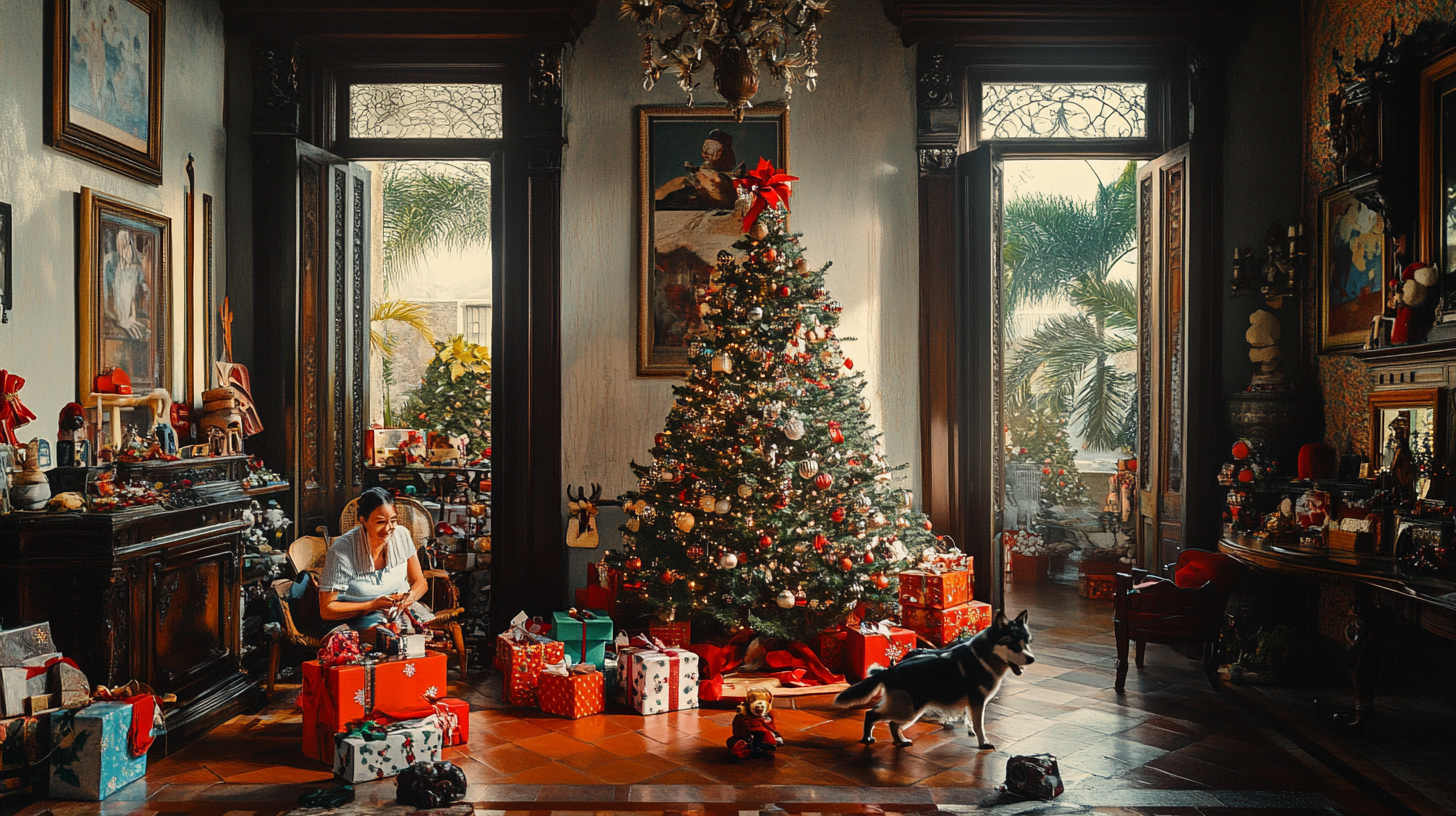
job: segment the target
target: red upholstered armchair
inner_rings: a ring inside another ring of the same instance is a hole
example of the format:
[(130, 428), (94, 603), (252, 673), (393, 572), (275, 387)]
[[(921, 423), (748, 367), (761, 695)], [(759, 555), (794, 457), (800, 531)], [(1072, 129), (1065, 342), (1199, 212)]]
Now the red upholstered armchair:
[(1216, 646), (1228, 598), (1236, 581), (1246, 569), (1242, 563), (1227, 555), (1188, 548), (1180, 554), (1172, 581), (1149, 575), (1145, 570), (1135, 569), (1129, 574), (1118, 574), (1114, 599), (1114, 621), (1118, 658), (1115, 688), (1120, 693), (1124, 691), (1128, 665), (1128, 641), (1136, 642), (1136, 664), (1142, 669), (1146, 642), (1199, 647), (1210, 683), (1217, 686), (1217, 665)]

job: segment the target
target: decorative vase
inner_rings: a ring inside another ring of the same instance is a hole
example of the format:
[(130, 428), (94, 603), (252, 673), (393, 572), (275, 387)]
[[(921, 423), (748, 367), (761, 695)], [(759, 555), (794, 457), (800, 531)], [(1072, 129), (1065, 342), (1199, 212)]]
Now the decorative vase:
[(1011, 557), (1013, 578), (1018, 585), (1042, 584), (1047, 579), (1049, 557), (1044, 555), (1029, 556), (1013, 552)]
[(1269, 391), (1257, 392), (1243, 391), (1230, 395), (1227, 402), (1230, 427), (1235, 439), (1247, 439), (1258, 449), (1262, 449), (1271, 459), (1292, 472), (1300, 442), (1304, 436), (1299, 430), (1308, 425), (1308, 415), (1302, 415), (1303, 402), (1295, 391)]
[(713, 80), (715, 90), (734, 110), (740, 110), (758, 92), (759, 78), (753, 59), (740, 47), (725, 47), (715, 68)]

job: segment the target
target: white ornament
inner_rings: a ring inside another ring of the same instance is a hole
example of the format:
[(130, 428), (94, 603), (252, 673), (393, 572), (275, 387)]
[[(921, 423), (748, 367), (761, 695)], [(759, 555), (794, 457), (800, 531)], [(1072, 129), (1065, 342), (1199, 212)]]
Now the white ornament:
[(754, 321), (758, 321), (762, 319), (764, 315), (763, 308), (755, 306), (748, 311), (748, 319)]
[(854, 509), (858, 512), (864, 514), (868, 513), (872, 510), (874, 506), (870, 498), (865, 493), (860, 493), (855, 500), (854, 505)]
[(776, 602), (779, 607), (785, 609), (790, 609), (794, 607), (795, 603), (795, 596), (793, 592), (787, 589), (780, 592), (776, 598)]
[(723, 554), (719, 561), (719, 565), (722, 569), (729, 570), (736, 568), (738, 564), (738, 557), (732, 552)]
[(816, 456), (812, 456), (802, 461), (798, 465), (798, 472), (801, 477), (806, 480), (811, 479), (819, 472), (819, 463)]
[(792, 441), (796, 441), (802, 438), (805, 434), (805, 427), (802, 421), (796, 416), (791, 416), (785, 421), (783, 429), (786, 437)]
[(731, 505), (728, 499), (719, 499), (715, 504), (713, 508), (713, 512), (722, 515), (729, 513), (731, 509)]

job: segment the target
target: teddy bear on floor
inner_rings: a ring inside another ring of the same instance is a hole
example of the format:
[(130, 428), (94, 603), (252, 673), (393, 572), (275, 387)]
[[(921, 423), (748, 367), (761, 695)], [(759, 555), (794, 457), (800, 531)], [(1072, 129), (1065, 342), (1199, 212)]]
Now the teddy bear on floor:
[(772, 694), (767, 688), (755, 688), (749, 690), (732, 723), (732, 735), (727, 741), (727, 746), (735, 759), (742, 759), (772, 753), (785, 742), (776, 729), (771, 712), (772, 704)]

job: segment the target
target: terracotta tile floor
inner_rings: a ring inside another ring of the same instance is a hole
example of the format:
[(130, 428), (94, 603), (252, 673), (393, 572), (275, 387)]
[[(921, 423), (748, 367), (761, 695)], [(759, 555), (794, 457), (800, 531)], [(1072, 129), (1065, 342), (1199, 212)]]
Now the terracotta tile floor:
[[(927, 722), (908, 730), (913, 746), (898, 748), (887, 739), (866, 747), (858, 743), (862, 715), (833, 709), (825, 698), (782, 699), (776, 713), (786, 743), (775, 760), (731, 762), (723, 745), (734, 712), (707, 708), (646, 718), (620, 710), (574, 722), (500, 704), (498, 674), (480, 674), (472, 684), (452, 683), (451, 692), (472, 704), (470, 743), (445, 754), (465, 770), (477, 812), (539, 814), (549, 812), (661, 814), (701, 811), (828, 814), (952, 813), (983, 809), (1020, 813), (1179, 814), (1368, 814), (1439, 812), (1406, 805), (1366, 781), (1349, 779), (1314, 757), (1329, 752), (1304, 748), (1243, 690), (1210, 690), (1198, 665), (1163, 647), (1149, 647), (1145, 672), (1134, 671), (1122, 698), (1111, 689), (1115, 657), (1108, 603), (1083, 600), (1064, 587), (1039, 587), (1010, 592), (1012, 610), (1029, 607), (1038, 661), (1020, 678), (1009, 678), (986, 719), (996, 751), (979, 751), (962, 726), (951, 731)], [(202, 740), (152, 764), (147, 776), (102, 803), (38, 803), (22, 811), (26, 816), (88, 814), (274, 814), (288, 812), (300, 792), (329, 782), (330, 770), (300, 755), (301, 724), (290, 700), (297, 687), (282, 687), (277, 704), (258, 714), (236, 717)], [(1052, 804), (1017, 803), (997, 793), (1009, 755), (1048, 752), (1058, 757), (1067, 792)], [(392, 780), (358, 785), (358, 812), (378, 812), (394, 796)]]

